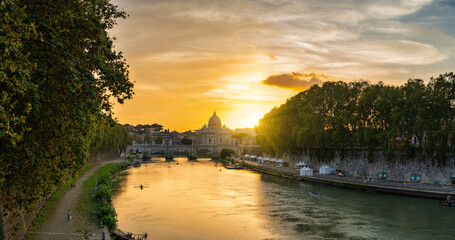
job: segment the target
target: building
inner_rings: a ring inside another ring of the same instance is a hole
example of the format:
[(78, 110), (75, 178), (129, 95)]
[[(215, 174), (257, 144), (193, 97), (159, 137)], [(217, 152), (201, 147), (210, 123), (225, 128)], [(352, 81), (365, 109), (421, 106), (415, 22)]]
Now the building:
[(235, 133), (224, 125), (222, 125), (221, 119), (217, 116), (215, 110), (213, 114), (208, 121), (208, 125), (206, 124), (200, 129), (196, 131), (195, 135), (197, 144), (200, 148), (207, 147), (211, 147), (220, 145), (227, 146), (231, 145), (235, 145), (235, 140), (231, 136)]
[[(152, 154), (160, 152), (164, 152), (172, 154), (177, 153), (185, 153), (194, 155), (199, 154), (209, 154), (217, 157), (223, 148), (228, 148), (233, 150), (238, 155), (246, 153), (253, 153), (257, 154), (261, 152), (259, 147), (255, 140), (255, 134), (253, 129), (246, 129), (248, 128), (232, 130), (223, 125), (221, 120), (214, 111), (212, 116), (209, 118), (208, 123), (203, 125), (203, 127), (197, 130), (180, 133), (176, 131), (172, 131), (166, 130), (162, 132), (151, 135), (152, 141), (151, 143), (141, 144), (133, 144), (133, 149), (140, 149), (141, 152), (148, 152)], [(244, 133), (244, 137), (233, 137), (234, 134)], [(186, 143), (183, 143), (182, 139), (187, 139)]]

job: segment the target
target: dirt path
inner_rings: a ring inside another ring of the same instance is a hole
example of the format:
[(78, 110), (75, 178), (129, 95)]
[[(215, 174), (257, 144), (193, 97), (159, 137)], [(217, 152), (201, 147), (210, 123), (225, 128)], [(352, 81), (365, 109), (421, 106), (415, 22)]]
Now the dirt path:
[[(84, 239), (87, 230), (91, 231), (86, 229), (88, 220), (79, 215), (76, 210), (77, 202), (82, 190), (83, 183), (100, 167), (110, 163), (120, 162), (120, 159), (100, 162), (95, 163), (91, 169), (86, 172), (75, 182), (77, 188), (67, 190), (67, 191), (57, 204), (51, 215), (35, 233), (35, 240), (58, 240), (62, 239), (66, 240), (77, 239)], [(101, 235), (104, 229), (107, 233), (107, 228), (105, 229), (94, 227), (91, 230), (93, 234), (89, 239), (101, 239)], [(72, 217), (70, 221), (67, 220), (67, 213), (69, 209)]]

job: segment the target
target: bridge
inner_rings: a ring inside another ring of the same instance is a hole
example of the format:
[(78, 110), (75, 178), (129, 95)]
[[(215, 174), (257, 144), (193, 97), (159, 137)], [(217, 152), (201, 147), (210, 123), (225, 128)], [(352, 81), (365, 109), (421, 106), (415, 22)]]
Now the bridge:
[(257, 145), (245, 145), (223, 144), (194, 144), (190, 145), (174, 144), (155, 144), (151, 143), (149, 144), (135, 144), (128, 146), (126, 152), (130, 154), (131, 153), (138, 153), (152, 155), (164, 155), (168, 156), (181, 155), (189, 155), (196, 156), (200, 154), (209, 155), (213, 157), (218, 157), (220, 153), (223, 148), (227, 148), (233, 150), (237, 157), (244, 154), (253, 154), (260, 155), (261, 151), (260, 147)]

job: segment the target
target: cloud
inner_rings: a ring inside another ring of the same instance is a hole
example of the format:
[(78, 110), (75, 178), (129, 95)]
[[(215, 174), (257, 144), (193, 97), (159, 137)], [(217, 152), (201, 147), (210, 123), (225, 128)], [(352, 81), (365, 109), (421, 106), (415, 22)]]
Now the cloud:
[(293, 73), (288, 73), (268, 76), (269, 77), (261, 82), (264, 84), (270, 86), (274, 86), (282, 88), (295, 90), (300, 91), (305, 90), (316, 84), (317, 85), (322, 85), (326, 81), (336, 81), (336, 78), (332, 76), (321, 74), (317, 74), (313, 72), (311, 73), (307, 73), (291, 72)]
[(158, 122), (169, 122), (169, 126), (184, 131), (186, 123), (176, 116), (183, 113), (191, 124), (199, 125), (208, 110), (209, 114), (214, 108), (235, 112), (241, 109), (247, 114), (251, 109), (239, 105), (252, 104), (259, 107), (255, 111), (264, 111), (282, 103), (285, 99), (295, 94), (294, 90), (303, 90), (314, 84), (321, 84), (325, 81), (337, 81), (339, 76), (349, 80), (363, 78), (376, 82), (381, 81), (400, 85), (415, 73), (415, 77), (425, 79), (443, 72), (452, 71), (455, 64), (455, 24), (450, 0), (385, 0), (375, 1), (353, 0), (307, 0), (303, 1), (287, 0), (234, 0), (230, 1), (182, 0), (153, 1), (147, 0), (111, 0), (131, 16), (122, 21), (109, 33), (117, 37), (116, 48), (124, 53), (132, 70), (131, 79), (136, 82), (136, 96), (118, 116), (122, 122), (138, 122), (140, 117)]

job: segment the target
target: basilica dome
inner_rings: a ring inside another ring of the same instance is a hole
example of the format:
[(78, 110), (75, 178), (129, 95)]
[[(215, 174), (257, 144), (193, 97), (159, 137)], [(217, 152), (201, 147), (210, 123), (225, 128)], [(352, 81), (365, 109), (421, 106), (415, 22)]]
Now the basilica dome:
[(210, 128), (221, 128), (222, 126), (220, 118), (217, 116), (215, 111), (214, 110), (213, 116), (209, 119), (208, 126)]

